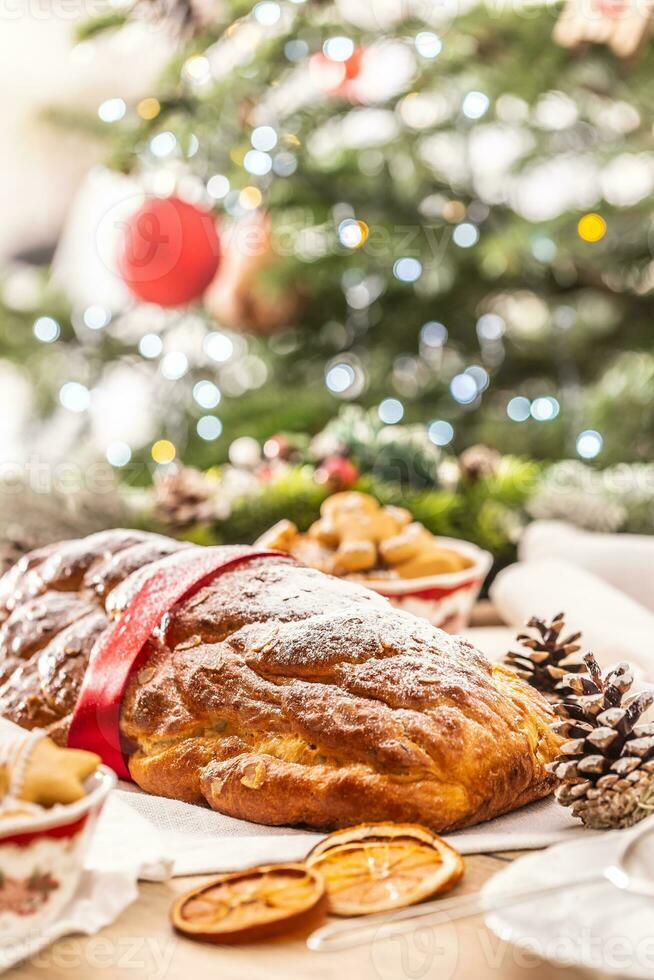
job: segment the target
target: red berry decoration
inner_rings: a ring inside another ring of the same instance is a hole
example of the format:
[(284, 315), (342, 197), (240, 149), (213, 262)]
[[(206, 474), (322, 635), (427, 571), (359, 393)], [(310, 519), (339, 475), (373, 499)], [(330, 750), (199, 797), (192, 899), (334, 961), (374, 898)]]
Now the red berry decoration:
[(360, 475), (359, 471), (353, 462), (346, 457), (338, 456), (333, 456), (326, 459), (316, 471), (315, 476), (316, 481), (322, 484), (326, 484), (331, 490), (341, 490), (348, 489), (356, 483)]
[(212, 281), (220, 263), (221, 251), (214, 217), (208, 212), (175, 197), (162, 198), (149, 198), (127, 221), (118, 254), (118, 268), (129, 289), (138, 299), (164, 307), (174, 307), (197, 300)]

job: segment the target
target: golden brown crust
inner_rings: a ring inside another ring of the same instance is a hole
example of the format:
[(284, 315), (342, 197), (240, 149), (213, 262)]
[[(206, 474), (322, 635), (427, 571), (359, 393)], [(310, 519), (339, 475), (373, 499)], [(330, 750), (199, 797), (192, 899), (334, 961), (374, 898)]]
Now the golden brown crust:
[[(176, 607), (150, 642), (147, 663), (132, 676), (122, 705), (121, 728), (130, 749), (130, 771), (137, 784), (154, 793), (209, 805), (226, 814), (263, 823), (333, 828), (370, 820), (418, 821), (441, 831), (480, 822), (547, 794), (551, 783), (544, 767), (557, 753), (558, 741), (549, 730), (550, 710), (539, 695), (504, 667), (492, 666), (470, 645), (392, 607), (385, 599), (361, 587), (279, 559), (254, 559), (229, 571)], [(146, 566), (188, 545), (140, 532), (115, 531), (30, 554), (0, 581), (0, 712), (26, 727), (44, 726), (62, 741), (92, 647), (138, 586)]]

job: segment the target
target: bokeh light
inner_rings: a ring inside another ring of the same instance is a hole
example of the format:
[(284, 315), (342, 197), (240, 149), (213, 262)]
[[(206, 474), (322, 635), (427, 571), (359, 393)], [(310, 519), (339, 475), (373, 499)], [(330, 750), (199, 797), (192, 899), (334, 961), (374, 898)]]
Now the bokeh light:
[(452, 442), (454, 435), (454, 429), (450, 422), (443, 420), (435, 420), (428, 425), (428, 436), (431, 442), (438, 446), (445, 446)]
[(589, 213), (580, 218), (577, 226), (578, 234), (583, 241), (590, 243), (594, 243), (599, 241), (605, 236), (607, 228), (606, 222), (602, 216), (596, 213)]
[(44, 343), (51, 343), (57, 340), (60, 335), (60, 327), (58, 322), (52, 317), (43, 316), (38, 318), (33, 325), (33, 331), (35, 338)]
[(399, 423), (402, 419), (404, 415), (404, 408), (402, 404), (398, 399), (392, 398), (387, 398), (382, 401), (378, 407), (378, 414), (380, 419), (383, 423), (391, 425)]
[(584, 459), (594, 459), (601, 453), (603, 446), (603, 439), (600, 433), (595, 430), (584, 430), (578, 436), (576, 442), (576, 449), (579, 456)]
[(169, 440), (162, 439), (155, 442), (151, 449), (151, 455), (154, 462), (160, 465), (165, 465), (171, 463), (175, 458), (177, 453), (175, 445)]

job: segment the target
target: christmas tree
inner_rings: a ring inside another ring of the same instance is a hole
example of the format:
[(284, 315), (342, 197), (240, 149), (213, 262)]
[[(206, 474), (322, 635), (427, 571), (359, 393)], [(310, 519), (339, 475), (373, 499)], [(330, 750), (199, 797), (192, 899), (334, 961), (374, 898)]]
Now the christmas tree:
[[(504, 451), (554, 459), (575, 455), (603, 463), (650, 458), (654, 445), (651, 387), (654, 368), (649, 327), (654, 271), (650, 251), (650, 203), (654, 177), (650, 115), (654, 86), (653, 55), (648, 47), (625, 61), (605, 44), (566, 48), (551, 38), (559, 8), (527, 5), (509, 11), (482, 5), (453, 13), (440, 4), (272, 0), (168, 7), (142, 2), (87, 24), (79, 40), (122, 28), (130, 18), (162, 15), (177, 34), (177, 53), (157, 87), (132, 106), (117, 98), (104, 101), (91, 128), (106, 140), (109, 164), (129, 182), (125, 195), (141, 207), (126, 223), (128, 241), (116, 263), (132, 297), (114, 308), (92, 301), (69, 312), (50, 284), (25, 296), (12, 277), (5, 282), (0, 342), (3, 356), (20, 361), (39, 392), (41, 411), (73, 414), (80, 422), (75, 437), (139, 480), (176, 457), (204, 468), (225, 459), (234, 440), (243, 435), (264, 439), (282, 430), (316, 432), (347, 402), (375, 410), (383, 424), (420, 423), (434, 445), (458, 450), (480, 441)], [(177, 251), (170, 265), (147, 265), (154, 227)], [(124, 435), (101, 422), (121, 407), (125, 414), (148, 413), (148, 426), (134, 426), (128, 416)], [(216, 218), (217, 233), (207, 230), (206, 212)]]

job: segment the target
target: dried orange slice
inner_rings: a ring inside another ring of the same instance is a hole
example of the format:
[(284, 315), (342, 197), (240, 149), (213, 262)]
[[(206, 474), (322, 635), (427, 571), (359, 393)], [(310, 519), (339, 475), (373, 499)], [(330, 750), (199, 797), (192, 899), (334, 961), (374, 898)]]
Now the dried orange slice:
[(174, 904), (171, 911), (172, 923), (176, 930), (190, 938), (213, 943), (246, 943), (317, 925), (326, 916), (327, 902), (324, 881), (318, 871), (299, 864), (280, 864), (260, 867), (222, 875), (180, 897)]
[(307, 866), (320, 871), (325, 879), (330, 913), (342, 916), (354, 916), (380, 912), (414, 904), (435, 894), (449, 890), (458, 882), (464, 871), (463, 859), (460, 854), (427, 828), (410, 824), (381, 823), (376, 825), (362, 825), (333, 833), (315, 847), (306, 858)]

